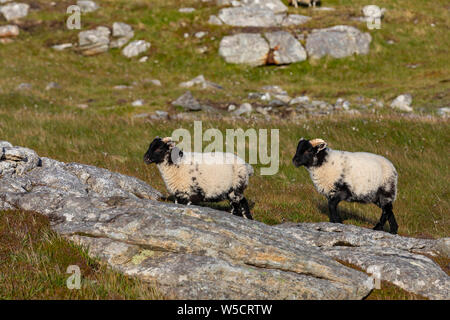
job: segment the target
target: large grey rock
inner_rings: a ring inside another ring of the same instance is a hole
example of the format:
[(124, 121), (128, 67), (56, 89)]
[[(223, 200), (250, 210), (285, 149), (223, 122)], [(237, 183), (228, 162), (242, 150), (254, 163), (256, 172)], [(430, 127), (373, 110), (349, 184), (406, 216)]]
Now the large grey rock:
[[(14, 170), (0, 176), (0, 210), (13, 208), (36, 211), (49, 217), (53, 229), (62, 235), (89, 247), (89, 253), (106, 261), (111, 267), (156, 285), (164, 294), (174, 297), (190, 299), (361, 299), (370, 292), (373, 285), (368, 275), (346, 267), (322, 254), (318, 249), (284, 235), (282, 230), (254, 221), (249, 221), (213, 209), (164, 203), (145, 198), (159, 198), (159, 193), (139, 180), (101, 169), (76, 163), (68, 164), (45, 158), (39, 159), (35, 152), (26, 148), (12, 147), (7, 142), (2, 142), (1, 166)], [(18, 173), (18, 167), (26, 168)], [(31, 163), (26, 159), (34, 159)]]
[(19, 28), (15, 25), (7, 25), (3, 26), (0, 26), (0, 38), (9, 37), (15, 37), (19, 35)]
[(377, 274), (381, 279), (392, 283), (406, 290), (426, 297), (430, 299), (450, 299), (450, 278), (437, 264), (423, 254), (434, 256), (438, 255), (448, 257), (450, 249), (450, 238), (435, 240), (409, 238), (349, 225), (338, 225), (331, 223), (304, 223), (296, 224), (288, 223), (276, 227), (284, 230), (287, 234), (318, 248), (325, 254), (336, 259), (356, 265), (371, 274)]
[(145, 52), (149, 49), (151, 45), (149, 42), (142, 40), (137, 40), (129, 43), (122, 51), (122, 53), (124, 56), (129, 58), (137, 56)]
[(228, 8), (224, 8), (219, 11), (218, 18), (228, 25), (238, 27), (273, 27), (281, 25), (284, 15), (279, 15), (270, 10), (253, 7), (232, 7)]
[(110, 37), (111, 32), (109, 28), (102, 26), (100, 26), (95, 29), (91, 30), (83, 31), (78, 34), (79, 44), (79, 48), (83, 54), (89, 56), (99, 54), (105, 52), (109, 49)]
[(265, 38), (269, 41), (269, 45), (272, 50), (273, 54), (272, 60), (271, 62), (277, 64), (288, 64), (302, 61), (306, 60), (307, 56), (306, 52), (303, 47), (298, 40), (289, 33), (284, 31), (280, 31), (276, 32), (265, 33)]
[(2, 13), (6, 20), (9, 21), (18, 19), (28, 16), (29, 4), (23, 3), (8, 3), (8, 4), (1, 6), (0, 7), (0, 13)]
[(219, 53), (228, 63), (241, 64), (247, 64), (253, 66), (258, 66), (266, 64), (270, 48), (268, 42), (259, 34), (243, 33), (223, 37), (220, 43)]
[(320, 58), (327, 55), (337, 58), (341, 58), (353, 55), (354, 54), (368, 54), (370, 45), (372, 39), (369, 33), (363, 33), (354, 27), (340, 25), (329, 28), (313, 30), (311, 34), (307, 38), (306, 45), (306, 49), (309, 57), (314, 58)]
[(31, 210), (48, 216), (53, 229), (61, 235), (88, 247), (90, 255), (98, 257), (115, 269), (155, 285), (163, 293), (171, 297), (190, 299), (360, 299), (370, 294), (374, 280), (363, 273), (340, 264), (336, 259), (355, 264), (371, 273), (380, 272), (381, 278), (408, 290), (432, 298), (449, 299), (449, 278), (433, 261), (420, 254), (437, 255), (448, 251), (449, 239), (429, 240), (407, 238), (353, 226), (324, 223), (269, 226), (256, 221), (245, 220), (221, 211), (194, 206), (185, 206), (155, 201), (162, 195), (141, 180), (87, 165), (61, 162), (46, 158), (40, 158), (33, 150), (13, 146), (8, 142), (0, 141), (0, 210), (11, 209)]
[(190, 91), (188, 91), (174, 101), (173, 100), (172, 105), (181, 107), (186, 110), (191, 111), (198, 111), (202, 109), (202, 108), (200, 104), (192, 95)]

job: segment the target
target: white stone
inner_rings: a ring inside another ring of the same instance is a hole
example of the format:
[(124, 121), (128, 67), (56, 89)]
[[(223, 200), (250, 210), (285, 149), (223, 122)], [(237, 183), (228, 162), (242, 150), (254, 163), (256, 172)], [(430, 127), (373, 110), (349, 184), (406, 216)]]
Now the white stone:
[(180, 8), (178, 11), (181, 13), (191, 13), (195, 11), (195, 8), (190, 8), (191, 7), (187, 8)]
[(0, 13), (2, 13), (6, 20), (9, 21), (18, 19), (28, 16), (29, 4), (23, 3), (9, 3), (5, 5), (0, 7)]
[(135, 107), (139, 107), (144, 105), (144, 101), (141, 99), (133, 101), (131, 105)]
[(80, 8), (82, 13), (87, 13), (96, 11), (99, 7), (94, 1), (86, 0), (78, 0), (77, 3), (77, 4)]
[(413, 111), (413, 108), (410, 106), (412, 102), (412, 96), (409, 94), (402, 94), (394, 99), (391, 104), (391, 108), (394, 108), (400, 110), (400, 111), (411, 112)]
[(151, 44), (150, 43), (143, 40), (138, 40), (130, 42), (122, 51), (122, 54), (127, 57), (129, 58), (137, 56), (142, 53), (146, 51), (150, 48)]

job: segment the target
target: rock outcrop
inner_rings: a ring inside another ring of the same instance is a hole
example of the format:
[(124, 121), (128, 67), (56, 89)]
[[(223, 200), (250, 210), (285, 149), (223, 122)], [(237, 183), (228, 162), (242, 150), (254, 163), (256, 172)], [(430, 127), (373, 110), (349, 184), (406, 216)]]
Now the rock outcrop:
[[(386, 280), (431, 298), (449, 298), (449, 278), (435, 263), (419, 253), (434, 254), (448, 250), (448, 242), (404, 238), (351, 226), (328, 224), (292, 224), (273, 227), (259, 222), (245, 220), (225, 212), (194, 206), (184, 206), (157, 201), (162, 195), (141, 180), (87, 165), (61, 162), (39, 156), (33, 150), (13, 146), (7, 142), (0, 142), (0, 210), (15, 209), (31, 210), (48, 216), (53, 229), (60, 234), (89, 248), (89, 253), (100, 258), (114, 268), (128, 275), (137, 277), (154, 285), (167, 296), (189, 299), (362, 299), (373, 289), (373, 279), (366, 274), (338, 263), (336, 259), (348, 261), (370, 271), (370, 267), (378, 263), (383, 267), (392, 263), (393, 268), (400, 268), (402, 278), (395, 280), (386, 275)], [(386, 269), (388, 275), (394, 271)]]

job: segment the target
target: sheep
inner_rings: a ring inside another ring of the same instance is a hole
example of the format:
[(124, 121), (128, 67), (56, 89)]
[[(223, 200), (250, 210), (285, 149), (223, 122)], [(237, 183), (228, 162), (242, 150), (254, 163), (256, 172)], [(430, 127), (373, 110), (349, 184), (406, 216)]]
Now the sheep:
[(298, 8), (298, 4), (301, 3), (302, 5), (306, 5), (310, 7), (312, 6), (315, 7), (318, 2), (319, 4), (320, 0), (290, 0), (289, 3), (289, 4), (295, 6), (293, 7)]
[(373, 203), (382, 209), (382, 215), (374, 230), (382, 230), (388, 220), (391, 234), (397, 234), (398, 226), (393, 211), (393, 203), (396, 197), (398, 173), (390, 161), (383, 157), (375, 154), (363, 152), (349, 152), (330, 149), (324, 140), (320, 139), (306, 140), (302, 138), (298, 144), (297, 149), (292, 161), (295, 167), (305, 166), (309, 173), (314, 185), (318, 192), (326, 196), (330, 213), (330, 222), (343, 223), (337, 211), (337, 207), (340, 201), (368, 203)]
[(252, 219), (248, 203), (243, 193), (247, 186), (249, 181), (249, 177), (253, 174), (253, 168), (243, 160), (234, 154), (217, 152), (215, 153), (206, 153), (184, 152), (177, 148), (174, 141), (169, 137), (164, 138), (156, 137), (151, 143), (147, 151), (144, 156), (144, 162), (147, 164), (156, 163), (168, 191), (174, 197), (176, 202), (191, 204), (201, 202), (216, 202), (228, 199), (232, 206), (231, 213), (248, 219)]

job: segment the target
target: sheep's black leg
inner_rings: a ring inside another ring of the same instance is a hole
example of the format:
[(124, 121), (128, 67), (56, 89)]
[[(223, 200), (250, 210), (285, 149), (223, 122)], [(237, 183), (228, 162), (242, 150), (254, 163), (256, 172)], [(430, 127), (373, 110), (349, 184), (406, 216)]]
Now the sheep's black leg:
[[(392, 209), (392, 204), (388, 204), (383, 206), (382, 207), (382, 214), (379, 221), (375, 226), (373, 229), (376, 230), (380, 230), (380, 231), (384, 230), (384, 226), (389, 217), (390, 213), (388, 212), (393, 210)], [(390, 206), (390, 210), (389, 209)]]
[(392, 204), (389, 204), (387, 210), (389, 214), (388, 216), (388, 220), (390, 228), (390, 233), (395, 234), (397, 234), (398, 229), (398, 225), (395, 218), (394, 214), (392, 210)]
[(240, 202), (232, 202), (231, 200), (231, 205), (232, 207), (231, 212), (233, 215), (240, 216), (242, 217), (242, 213), (240, 209)]
[(251, 215), (248, 203), (245, 197), (240, 201), (240, 207), (242, 211), (243, 217), (244, 217), (250, 220), (253, 220), (252, 215)]
[(330, 222), (335, 223), (342, 223), (342, 220), (338, 212), (337, 211), (337, 207), (340, 201), (342, 200), (340, 196), (338, 195), (334, 197), (329, 199), (328, 200), (328, 206), (330, 214)]

